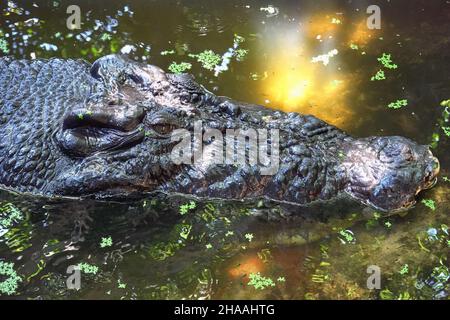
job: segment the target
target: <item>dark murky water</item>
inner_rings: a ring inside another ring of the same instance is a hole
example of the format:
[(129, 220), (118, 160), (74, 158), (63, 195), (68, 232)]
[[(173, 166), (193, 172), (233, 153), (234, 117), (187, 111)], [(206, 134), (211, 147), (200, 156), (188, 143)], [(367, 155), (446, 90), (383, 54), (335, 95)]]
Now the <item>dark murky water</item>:
[[(356, 136), (403, 134), (423, 144), (432, 144), (442, 166), (441, 178), (435, 188), (422, 194), (415, 208), (406, 215), (385, 217), (360, 209), (335, 207), (326, 218), (303, 218), (299, 210), (292, 212), (301, 218), (268, 222), (255, 217), (259, 214), (277, 217), (286, 213), (283, 208), (262, 203), (246, 204), (238, 203), (196, 202), (182, 215), (179, 206), (189, 203), (189, 199), (149, 199), (136, 203), (102, 203), (86, 201), (52, 201), (1, 193), (0, 198), (0, 261), (13, 263), (19, 280), (10, 297), (23, 298), (165, 299), (170, 298), (206, 299), (214, 298), (335, 299), (447, 299), (449, 291), (449, 180), (449, 139), (441, 127), (448, 127), (448, 114), (440, 102), (450, 98), (450, 3), (446, 1), (258, 1), (5, 1), (1, 2), (0, 33), (0, 52), (19, 58), (67, 57), (93, 60), (105, 54), (124, 51), (134, 58), (168, 69), (172, 62), (188, 62), (197, 81), (216, 93), (274, 108), (312, 114), (333, 124)], [(222, 56), (234, 44), (237, 35), (246, 40), (238, 43), (242, 59), (233, 58), (219, 74), (206, 69), (188, 55), (210, 49)], [(93, 266), (82, 273), (81, 291), (67, 290), (67, 266), (81, 264)], [(382, 30), (369, 30), (366, 26), (366, 7), (374, 2), (382, 8)], [(82, 14), (82, 30), (69, 31), (66, 26), (66, 7), (78, 3)], [(389, 52), (398, 69), (385, 70), (385, 81), (370, 81), (381, 67), (376, 58)], [(366, 268), (375, 264), (381, 268), (382, 290), (368, 290)], [(267, 289), (257, 289), (249, 283), (249, 275), (259, 273), (266, 278)], [(388, 103), (407, 98), (408, 105), (397, 110), (388, 108)], [(311, 62), (312, 58), (328, 53), (329, 64)], [(0, 288), (7, 288), (5, 281), (12, 276), (0, 275)], [(435, 211), (421, 203), (424, 199), (434, 201)], [(4, 291), (0, 298), (9, 297)]]

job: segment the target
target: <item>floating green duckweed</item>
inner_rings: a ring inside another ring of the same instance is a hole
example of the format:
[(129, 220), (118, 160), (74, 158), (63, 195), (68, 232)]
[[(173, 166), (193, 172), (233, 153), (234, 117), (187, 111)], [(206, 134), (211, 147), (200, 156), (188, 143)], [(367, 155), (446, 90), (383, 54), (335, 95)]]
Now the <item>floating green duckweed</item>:
[(275, 285), (274, 281), (271, 279), (266, 277), (260, 276), (262, 275), (258, 272), (259, 273), (251, 273), (249, 276), (250, 280), (248, 283), (249, 286), (253, 286), (256, 289), (264, 290), (268, 287), (274, 287)]
[(213, 51), (211, 50), (206, 50), (198, 54), (189, 54), (189, 57), (194, 58), (198, 61), (197, 62), (201, 63), (203, 68), (207, 69), (212, 71), (221, 61), (221, 57)]
[(191, 69), (192, 65), (191, 63), (183, 62), (180, 63), (172, 62), (170, 66), (168, 68), (170, 72), (177, 74), (183, 73), (186, 71)]
[(99, 269), (97, 266), (82, 262), (78, 264), (78, 269), (79, 267), (80, 271), (86, 274), (94, 274), (94, 275), (98, 273)]
[(100, 38), (101, 41), (108, 41), (112, 39), (112, 36), (108, 33), (103, 33)]
[(383, 53), (382, 56), (377, 59), (385, 68), (390, 69), (397, 69), (398, 67), (398, 65), (394, 63), (393, 62), (391, 58), (391, 54), (389, 54)]
[(189, 203), (184, 204), (179, 207), (179, 212), (181, 215), (185, 215), (190, 210), (194, 210), (196, 207), (196, 203), (194, 201), (190, 201)]
[(8, 228), (12, 226), (13, 223), (21, 220), (24, 218), (23, 215), (20, 210), (10, 203), (7, 203), (1, 206), (0, 207), (0, 226), (4, 228)]
[(175, 54), (175, 50), (164, 50), (166, 51), (161, 51), (160, 53), (162, 56), (171, 55)]
[(100, 244), (100, 247), (103, 248), (107, 247), (111, 247), (113, 243), (112, 238), (113, 237), (110, 236), (106, 237), (102, 237)]
[(408, 100), (404, 99), (400, 100), (398, 100), (389, 104), (388, 107), (388, 108), (393, 109), (399, 109), (403, 107), (408, 105)]
[(355, 243), (356, 241), (356, 239), (353, 232), (350, 230), (340, 230), (339, 233), (339, 237), (340, 241), (344, 244), (351, 243)]
[(391, 300), (395, 299), (395, 295), (388, 289), (383, 289), (385, 290), (380, 291), (380, 298), (383, 300)]
[(5, 54), (9, 54), (10, 50), (9, 51), (8, 43), (5, 39), (1, 38), (0, 39), (0, 51), (1, 51)]
[(386, 79), (384, 71), (380, 69), (376, 74), (376, 75), (371, 77), (371, 81), (379, 81), (384, 80)]
[(408, 264), (404, 264), (400, 270), (399, 273), (402, 275), (408, 274), (409, 270), (409, 266)]
[(17, 275), (16, 271), (14, 269), (14, 263), (11, 262), (7, 263), (9, 262), (0, 261), (0, 276), (6, 276), (5, 280), (0, 282), (0, 293), (8, 295), (11, 295), (16, 293), (18, 287), (18, 283), (22, 281), (21, 277)]
[(246, 235), (245, 233), (245, 238), (250, 242), (253, 240), (254, 236), (252, 233), (247, 233)]
[(440, 103), (441, 106), (444, 107), (450, 107), (450, 98), (449, 100), (445, 100)]
[(236, 49), (235, 54), (237, 60), (240, 61), (244, 60), (248, 53), (248, 50), (244, 49)]
[(430, 199), (424, 199), (420, 202), (423, 204), (427, 207), (434, 211), (435, 211), (436, 207), (435, 205), (435, 201)]
[(450, 137), (450, 127), (441, 127), (447, 137)]
[(124, 283), (122, 283), (120, 279), (117, 280), (118, 286), (118, 288), (121, 289), (125, 289), (127, 285)]

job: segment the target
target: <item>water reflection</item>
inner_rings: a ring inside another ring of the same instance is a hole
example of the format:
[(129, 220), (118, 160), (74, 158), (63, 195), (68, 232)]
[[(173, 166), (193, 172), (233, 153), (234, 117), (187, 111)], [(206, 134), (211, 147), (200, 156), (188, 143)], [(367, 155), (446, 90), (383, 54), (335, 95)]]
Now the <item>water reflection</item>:
[(341, 127), (349, 125), (357, 115), (356, 106), (353, 102), (349, 86), (354, 86), (364, 80), (359, 75), (347, 71), (348, 61), (352, 55), (366, 55), (364, 51), (370, 40), (374, 39), (379, 32), (366, 29), (366, 19), (352, 26), (349, 17), (341, 12), (332, 13), (319, 13), (315, 12), (296, 15), (287, 15), (281, 22), (274, 19), (266, 19), (259, 26), (263, 35), (262, 49), (265, 53), (264, 67), (268, 76), (261, 84), (261, 90), (265, 97), (264, 104), (274, 108), (280, 108), (286, 111), (293, 111), (312, 114), (331, 123)]

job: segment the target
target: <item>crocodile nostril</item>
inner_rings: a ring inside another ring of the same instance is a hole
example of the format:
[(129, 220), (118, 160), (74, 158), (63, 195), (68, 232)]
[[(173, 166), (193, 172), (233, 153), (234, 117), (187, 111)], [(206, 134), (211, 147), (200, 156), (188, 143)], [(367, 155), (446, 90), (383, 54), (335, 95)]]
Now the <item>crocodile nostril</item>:
[(437, 158), (435, 157), (433, 157), (433, 170), (436, 176), (439, 173), (440, 169), (440, 164)]
[(433, 156), (432, 161), (428, 167), (429, 174), (431, 179), (429, 180), (436, 178), (440, 170), (440, 164), (437, 158)]
[(439, 162), (437, 158), (433, 156), (431, 162), (428, 166), (427, 169), (427, 173), (424, 180), (425, 185), (422, 187), (425, 189), (429, 189), (431, 188), (436, 184), (437, 180), (437, 176), (439, 172), (440, 168), (440, 166)]

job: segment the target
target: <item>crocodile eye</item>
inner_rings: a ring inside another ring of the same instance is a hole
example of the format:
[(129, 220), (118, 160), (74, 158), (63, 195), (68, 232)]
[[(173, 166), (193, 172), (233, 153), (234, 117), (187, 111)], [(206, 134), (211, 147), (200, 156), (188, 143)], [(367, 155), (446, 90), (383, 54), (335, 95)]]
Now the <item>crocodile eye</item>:
[(150, 129), (157, 135), (165, 136), (172, 133), (174, 130), (179, 129), (181, 125), (180, 121), (180, 117), (176, 109), (172, 110), (168, 107), (166, 110), (162, 110), (149, 115), (150, 116), (144, 120), (144, 126)]
[(177, 129), (177, 126), (173, 124), (165, 124), (160, 123), (152, 125), (152, 129), (159, 134), (164, 135), (166, 135)]
[(181, 93), (179, 100), (180, 98), (181, 103), (187, 104), (191, 102), (191, 95), (187, 93), (183, 93), (182, 95)]
[(404, 159), (407, 161), (412, 161), (414, 160), (414, 156), (412, 150), (409, 148), (407, 148), (404, 152)]
[(184, 93), (180, 95), (180, 102), (184, 104), (196, 104), (200, 102), (201, 101), (201, 97), (199, 94), (193, 93)]

